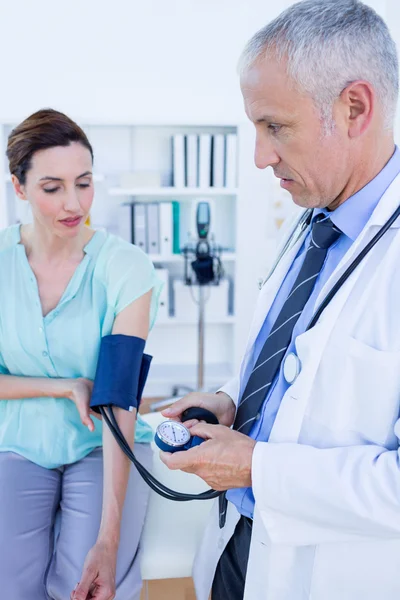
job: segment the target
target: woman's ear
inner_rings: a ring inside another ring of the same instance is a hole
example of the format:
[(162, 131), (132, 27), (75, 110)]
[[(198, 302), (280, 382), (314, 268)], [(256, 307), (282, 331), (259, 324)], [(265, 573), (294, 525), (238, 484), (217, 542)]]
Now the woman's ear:
[(20, 183), (17, 177), (13, 174), (11, 176), (11, 180), (16, 194), (19, 199), (23, 200), (27, 200), (27, 197), (25, 191), (25, 186), (21, 184)]

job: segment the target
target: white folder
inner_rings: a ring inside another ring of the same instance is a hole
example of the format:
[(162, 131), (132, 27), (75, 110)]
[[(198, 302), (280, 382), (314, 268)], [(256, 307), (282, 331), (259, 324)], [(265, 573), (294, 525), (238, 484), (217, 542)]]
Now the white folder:
[(159, 254), (160, 252), (159, 220), (159, 207), (158, 203), (148, 203), (146, 209), (147, 207), (147, 236), (148, 254)]
[(159, 213), (160, 235), (160, 254), (163, 256), (168, 257), (172, 255), (173, 251), (173, 215), (172, 202), (161, 202), (159, 205)]
[(183, 134), (177, 134), (172, 137), (172, 147), (173, 169), (173, 183), (174, 187), (182, 188), (185, 187), (185, 140)]
[(147, 252), (147, 243), (146, 208), (145, 204), (139, 203), (134, 204), (134, 212), (133, 216), (134, 224), (134, 243), (144, 251)]
[(132, 212), (133, 208), (131, 204), (122, 204), (118, 206), (118, 233), (121, 238), (130, 243), (132, 243), (133, 234), (132, 221)]
[(198, 183), (198, 136), (195, 134), (190, 134), (186, 136), (186, 183), (187, 187), (197, 187)]
[(211, 185), (211, 148), (212, 138), (211, 134), (201, 134), (199, 137), (199, 180), (198, 184), (200, 188), (209, 188)]
[(212, 155), (213, 159), (212, 178), (213, 180), (212, 185), (219, 188), (224, 187), (225, 173), (225, 138), (224, 134), (214, 134), (213, 139)]

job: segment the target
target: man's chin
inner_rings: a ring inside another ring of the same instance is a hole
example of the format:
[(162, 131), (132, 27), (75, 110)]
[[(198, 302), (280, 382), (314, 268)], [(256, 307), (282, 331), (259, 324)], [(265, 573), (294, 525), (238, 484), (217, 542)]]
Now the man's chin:
[(318, 208), (320, 204), (319, 205), (318, 199), (313, 198), (309, 196), (306, 196), (294, 193), (289, 194), (291, 195), (292, 200), (295, 205), (301, 208), (307, 209), (311, 209)]

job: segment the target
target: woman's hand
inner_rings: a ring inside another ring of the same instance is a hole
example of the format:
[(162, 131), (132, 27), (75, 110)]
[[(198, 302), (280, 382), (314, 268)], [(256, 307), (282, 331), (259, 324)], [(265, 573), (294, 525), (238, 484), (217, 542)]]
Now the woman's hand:
[(93, 388), (93, 381), (85, 378), (78, 378), (71, 380), (71, 389), (68, 397), (74, 402), (79, 413), (83, 425), (87, 426), (90, 431), (94, 432), (94, 424), (90, 416), (92, 415), (100, 420), (102, 416), (90, 409), (90, 401)]
[(116, 588), (115, 580), (116, 576), (116, 570), (117, 548), (113, 545), (109, 545), (103, 542), (97, 542), (89, 552), (86, 558), (83, 569), (81, 580), (71, 594), (70, 600), (112, 600), (115, 598)]

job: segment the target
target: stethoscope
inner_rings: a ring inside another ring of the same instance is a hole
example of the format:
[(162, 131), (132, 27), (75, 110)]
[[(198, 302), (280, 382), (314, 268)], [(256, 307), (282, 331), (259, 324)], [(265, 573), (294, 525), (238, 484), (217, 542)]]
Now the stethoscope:
[[(202, 443), (203, 439), (196, 436), (192, 436), (189, 429), (185, 427), (184, 422), (192, 419), (203, 420), (212, 424), (218, 424), (218, 420), (213, 413), (205, 409), (194, 407), (186, 410), (182, 415), (181, 422), (165, 421), (157, 427), (155, 435), (155, 442), (160, 449), (170, 452), (184, 451)], [(205, 500), (217, 498), (222, 492), (210, 489), (198, 494), (187, 494), (170, 489), (155, 478), (135, 457), (128, 443), (122, 433), (111, 407), (99, 407), (104, 420), (108, 426), (121, 449), (136, 467), (139, 473), (152, 490), (165, 498), (176, 501)], [(306, 332), (316, 324), (322, 313), (340, 289), (365, 257), (394, 223), (400, 215), (400, 205), (392, 215), (346, 269), (328, 293), (308, 324)], [(264, 283), (270, 278), (286, 253), (299, 239), (312, 220), (312, 209), (305, 211), (297, 222), (292, 232), (274, 264)]]

